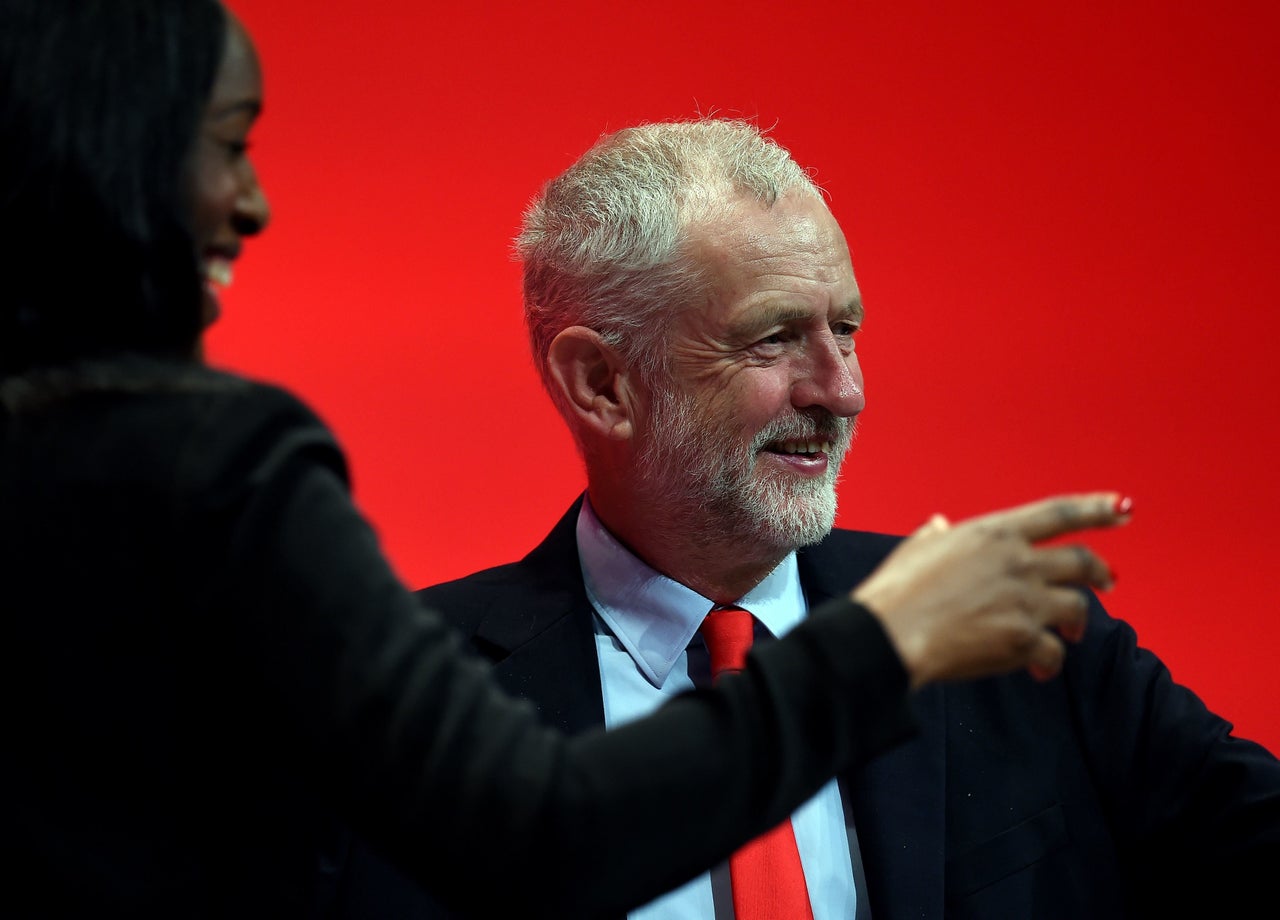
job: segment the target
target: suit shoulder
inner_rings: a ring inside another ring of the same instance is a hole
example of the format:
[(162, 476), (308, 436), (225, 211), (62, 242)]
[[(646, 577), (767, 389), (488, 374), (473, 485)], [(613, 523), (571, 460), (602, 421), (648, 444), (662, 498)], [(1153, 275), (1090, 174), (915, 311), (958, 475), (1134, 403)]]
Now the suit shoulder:
[(434, 598), (450, 598), (482, 593), (487, 591), (500, 590), (509, 585), (516, 577), (520, 568), (520, 562), (509, 562), (481, 569), (461, 577), (422, 587), (416, 590), (414, 594), (425, 601)]
[(886, 556), (905, 538), (900, 535), (864, 530), (834, 529), (820, 544), (800, 551), (822, 555), (836, 553), (846, 556), (864, 557), (879, 560)]
[(512, 562), (486, 568), (458, 578), (420, 588), (412, 592), (419, 603), (438, 612), (455, 627), (469, 634), (473, 632), (483, 616), (496, 605), (518, 593), (524, 580), (520, 577), (521, 563)]

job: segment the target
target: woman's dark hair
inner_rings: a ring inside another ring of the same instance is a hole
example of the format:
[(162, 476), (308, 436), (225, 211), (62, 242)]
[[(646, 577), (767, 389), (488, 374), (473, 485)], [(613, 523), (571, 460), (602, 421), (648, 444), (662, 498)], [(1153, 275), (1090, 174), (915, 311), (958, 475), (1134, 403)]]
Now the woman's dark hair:
[(217, 0), (0, 0), (0, 267), (0, 378), (30, 368), (127, 353), (190, 356), (201, 328), (201, 283), (196, 246), (190, 227), (191, 196), (186, 166), (225, 45), (226, 13)]

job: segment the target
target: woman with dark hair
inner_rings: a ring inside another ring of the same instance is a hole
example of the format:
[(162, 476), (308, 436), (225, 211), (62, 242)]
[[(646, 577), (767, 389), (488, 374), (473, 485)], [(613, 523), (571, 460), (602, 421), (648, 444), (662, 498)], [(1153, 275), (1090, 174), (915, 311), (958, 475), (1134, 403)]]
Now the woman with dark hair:
[(7, 90), (0, 111), (5, 142), (0, 151), (0, 198), (8, 218), (2, 231), (9, 281), (0, 321), (0, 371), (8, 375), (26, 368), (128, 350), (173, 357), (189, 355), (201, 329), (196, 254), (192, 239), (190, 189), (175, 181), (157, 181), (158, 177), (176, 177), (188, 167), (192, 145), (224, 48), (223, 10), (215, 3), (69, 3), (15, 2), (5, 4), (2, 63)]
[(908, 691), (927, 682), (1029, 666), (1052, 674), (1063, 652), (1051, 628), (1078, 629), (1084, 608), (1070, 584), (1107, 585), (1107, 568), (1086, 549), (1033, 549), (1041, 538), (1126, 518), (1114, 494), (1060, 498), (954, 526), (927, 524), (849, 597), (817, 611), (791, 635), (755, 653), (746, 671), (624, 729), (568, 740), (541, 727), (533, 711), (502, 696), (434, 613), (418, 609), (380, 554), (373, 533), (350, 503), (342, 453), (317, 417), (288, 393), (204, 367), (198, 345), (243, 240), (264, 228), (269, 211), (246, 151), (262, 100), (257, 58), (245, 30), (214, 0), (0, 0), (0, 182), (6, 291), (0, 305), (0, 567), (5, 589), (6, 855), (11, 900), (46, 915), (301, 916), (312, 910), (318, 803), (332, 806), (443, 900), (482, 913), (567, 916), (631, 907), (676, 884), (779, 820), (827, 779), (911, 733)]

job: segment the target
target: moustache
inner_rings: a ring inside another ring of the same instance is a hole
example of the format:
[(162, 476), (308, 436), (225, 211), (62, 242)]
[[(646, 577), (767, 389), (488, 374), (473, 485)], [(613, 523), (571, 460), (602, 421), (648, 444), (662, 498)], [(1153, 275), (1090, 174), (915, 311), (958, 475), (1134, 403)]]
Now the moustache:
[(806, 440), (830, 442), (835, 446), (844, 446), (848, 441), (856, 424), (854, 419), (837, 416), (824, 410), (814, 414), (797, 414), (772, 420), (756, 435), (753, 441), (753, 449), (760, 450), (772, 442), (786, 440)]

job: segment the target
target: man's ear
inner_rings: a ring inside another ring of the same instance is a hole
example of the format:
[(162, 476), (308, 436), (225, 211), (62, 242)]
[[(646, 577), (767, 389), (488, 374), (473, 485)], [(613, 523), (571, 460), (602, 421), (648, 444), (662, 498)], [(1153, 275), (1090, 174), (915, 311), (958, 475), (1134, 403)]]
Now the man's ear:
[(578, 423), (601, 437), (617, 440), (630, 439), (634, 430), (635, 391), (626, 366), (615, 349), (606, 343), (596, 331), (582, 326), (572, 326), (563, 330), (553, 339), (548, 352), (548, 364), (551, 379), (563, 397), (562, 404), (577, 417)]

